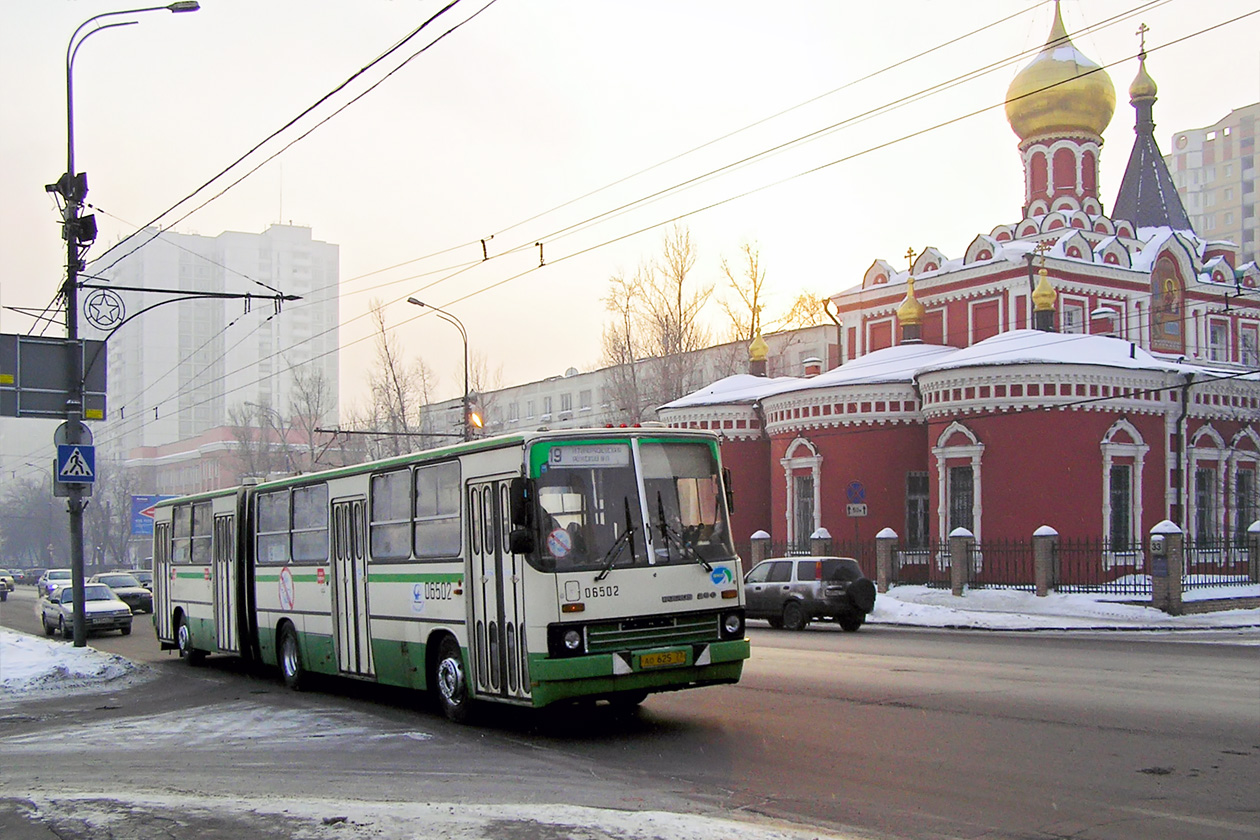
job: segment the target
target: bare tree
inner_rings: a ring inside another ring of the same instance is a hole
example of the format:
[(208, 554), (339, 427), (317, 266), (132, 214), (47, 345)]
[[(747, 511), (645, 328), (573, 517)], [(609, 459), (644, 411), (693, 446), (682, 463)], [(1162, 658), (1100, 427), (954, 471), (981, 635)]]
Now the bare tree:
[(434, 375), (420, 358), (408, 363), (404, 359), (405, 352), (400, 339), (389, 331), (382, 301), (372, 300), (371, 307), (373, 321), (376, 327), (376, 364), (368, 376), (371, 400), (368, 416), (368, 428), (381, 432), (382, 436), (369, 443), (369, 452), (374, 458), (400, 454), (423, 447), (416, 436), (425, 431), (420, 408), (428, 404)]
[(639, 324), (647, 352), (652, 358), (648, 366), (649, 380), (646, 394), (650, 405), (657, 405), (679, 398), (700, 385), (688, 354), (707, 346), (710, 338), (708, 330), (700, 323), (699, 316), (714, 290), (713, 283), (697, 288), (688, 278), (698, 256), (688, 229), (676, 225), (664, 238), (662, 253), (647, 276), (644, 293), (640, 298)]
[(642, 355), (637, 325), (637, 307), (647, 282), (646, 275), (650, 270), (641, 266), (628, 280), (622, 272), (609, 279), (609, 292), (604, 300), (607, 310), (613, 313), (613, 321), (605, 325), (602, 338), (603, 350), (602, 362), (607, 376), (607, 401), (613, 405), (623, 422), (634, 423), (643, 420), (647, 406), (638, 361)]
[(228, 418), (235, 444), (235, 453), (241, 465), (242, 476), (264, 478), (271, 473), (283, 470), (285, 466), (285, 457), (278, 444), (281, 432), (275, 431), (274, 419), (268, 416), (269, 408), (246, 402), (230, 407), (228, 411)]
[(804, 289), (798, 296), (785, 316), (776, 321), (776, 325), (783, 329), (794, 329), (820, 325), (830, 322), (826, 314), (826, 298), (816, 295)]
[(3, 510), (0, 514), (0, 544), (6, 561), (16, 565), (37, 566), (65, 565), (61, 560), (69, 557), (69, 532), (65, 504), (53, 497), (49, 478), (23, 480), (15, 479), (5, 482), (3, 497)]
[(729, 288), (735, 298), (724, 297), (719, 299), (719, 304), (730, 319), (730, 341), (750, 341), (762, 332), (762, 316), (765, 306), (765, 290), (766, 272), (761, 266), (759, 250), (755, 244), (745, 241), (740, 245), (743, 256), (742, 271), (738, 276), (724, 257), (721, 262), (721, 268), (729, 282)]
[(325, 425), (325, 415), (332, 409), (333, 397), (330, 385), (323, 369), (317, 365), (309, 363), (291, 368), (293, 385), (290, 396), (289, 413), (289, 428), (296, 433), (297, 442), (304, 450), (300, 459), (300, 468), (306, 471), (315, 469), (321, 453), (333, 442), (326, 433), (319, 433), (315, 431)]

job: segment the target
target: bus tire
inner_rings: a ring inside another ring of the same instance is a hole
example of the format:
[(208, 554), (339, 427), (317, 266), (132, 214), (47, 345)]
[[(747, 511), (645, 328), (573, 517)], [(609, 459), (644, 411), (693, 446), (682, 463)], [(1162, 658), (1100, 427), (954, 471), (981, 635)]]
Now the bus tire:
[(175, 617), (175, 634), (179, 656), (193, 666), (200, 665), (206, 654), (192, 646), (191, 639), (191, 633), (181, 611)]
[(467, 675), (458, 642), (452, 636), (444, 636), (440, 644), (438, 656), (432, 677), (438, 702), (445, 717), (454, 723), (464, 723), (468, 721), (472, 702), (469, 693)]
[(295, 691), (301, 691), (306, 681), (306, 674), (302, 661), (300, 646), (296, 632), (292, 626), (286, 623), (281, 628), (278, 649), (278, 661), (285, 685)]

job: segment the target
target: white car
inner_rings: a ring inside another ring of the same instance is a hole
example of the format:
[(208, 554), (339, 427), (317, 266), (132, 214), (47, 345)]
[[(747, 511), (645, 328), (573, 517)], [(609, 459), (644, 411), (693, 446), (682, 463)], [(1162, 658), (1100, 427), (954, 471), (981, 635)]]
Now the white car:
[[(124, 635), (130, 635), (132, 623), (132, 609), (104, 584), (89, 583), (84, 585), (84, 609), (88, 632), (117, 629)], [(66, 584), (53, 589), (49, 596), (40, 603), (42, 625), (47, 636), (59, 631), (65, 639), (72, 639), (74, 614), (72, 585)]]
[(70, 585), (72, 578), (72, 570), (67, 568), (47, 569), (37, 583), (38, 596), (42, 597), (46, 597), (57, 587), (63, 585)]

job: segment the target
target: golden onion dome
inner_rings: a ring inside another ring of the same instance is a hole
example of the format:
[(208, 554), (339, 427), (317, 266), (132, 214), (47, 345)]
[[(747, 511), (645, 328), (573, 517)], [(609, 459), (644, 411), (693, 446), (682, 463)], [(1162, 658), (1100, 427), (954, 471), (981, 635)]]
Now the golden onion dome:
[(921, 325), (926, 312), (925, 306), (917, 300), (914, 290), (914, 279), (911, 275), (907, 281), (907, 292), (906, 296), (896, 310), (898, 321), (903, 325)]
[(1068, 38), (1057, 1), (1054, 20), (1049, 38), (1044, 48), (1012, 81), (1007, 91), (1006, 112), (1008, 122), (1022, 141), (1040, 137), (1083, 132), (1100, 137), (1112, 118), (1115, 107), (1115, 89), (1107, 73), (1096, 63), (1082, 54)]
[(764, 362), (767, 358), (769, 349), (769, 345), (759, 333), (749, 345), (749, 359), (753, 362)]
[(1039, 270), (1040, 279), (1032, 294), (1035, 311), (1047, 311), (1053, 309), (1058, 294), (1049, 282), (1047, 270), (1043, 268)]
[(1154, 81), (1147, 72), (1145, 66), (1145, 53), (1141, 52), (1139, 56), (1139, 70), (1129, 88), (1129, 95), (1131, 103), (1147, 99), (1156, 99), (1157, 87)]

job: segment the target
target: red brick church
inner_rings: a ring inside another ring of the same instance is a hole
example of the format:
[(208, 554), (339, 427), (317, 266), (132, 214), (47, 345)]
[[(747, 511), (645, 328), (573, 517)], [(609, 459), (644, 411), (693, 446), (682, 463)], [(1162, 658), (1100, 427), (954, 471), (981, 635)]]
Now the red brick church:
[[(1107, 73), (1072, 45), (1057, 9), (1048, 43), (1011, 83), (1006, 110), (1025, 169), (1025, 199), (1020, 220), (979, 235), (956, 258), (926, 247), (907, 272), (876, 259), (858, 286), (833, 295), (841, 322), (843, 364), (808, 379), (757, 376), (762, 343), (754, 341), (750, 374), (729, 377), (658, 409), (668, 426), (719, 430), (737, 501), (733, 522), (738, 541), (765, 529), (775, 542), (803, 547), (819, 527), (840, 539), (869, 539), (885, 527), (897, 532), (903, 550), (930, 546), (961, 526), (981, 541), (1028, 538), (1046, 523), (1065, 537), (1106, 539), (1117, 553), (1138, 545), (1156, 523), (1169, 518), (1196, 541), (1240, 538), (1260, 513), (1260, 274), (1255, 262), (1237, 265), (1237, 246), (1196, 236), (1154, 140), (1153, 108), (1157, 90), (1142, 56), (1128, 95), (1135, 113), (1136, 141), (1111, 216), (1104, 211), (1097, 178), (1102, 135), (1115, 110), (1115, 91)], [(1240, 136), (1227, 154), (1251, 156), (1249, 140)]]

